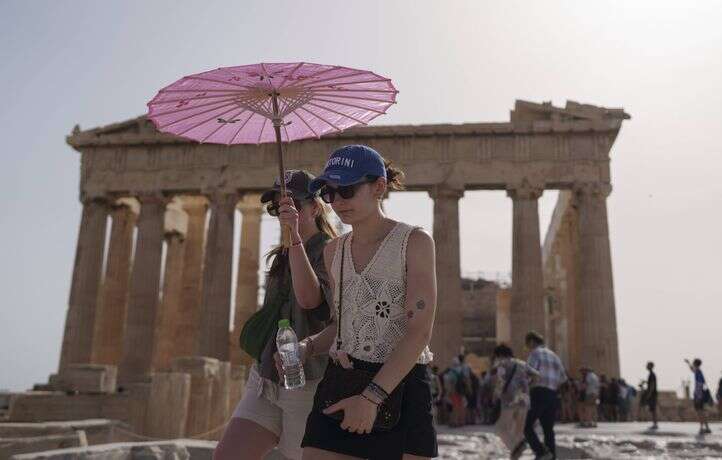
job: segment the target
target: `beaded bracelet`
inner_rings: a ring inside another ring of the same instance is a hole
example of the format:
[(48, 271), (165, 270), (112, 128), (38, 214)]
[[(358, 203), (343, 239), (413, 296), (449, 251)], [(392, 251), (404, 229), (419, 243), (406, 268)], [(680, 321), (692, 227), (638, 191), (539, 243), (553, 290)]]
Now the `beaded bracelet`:
[(373, 381), (368, 384), (367, 389), (373, 394), (379, 397), (382, 401), (386, 400), (389, 396), (389, 395), (384, 389), (374, 382)]

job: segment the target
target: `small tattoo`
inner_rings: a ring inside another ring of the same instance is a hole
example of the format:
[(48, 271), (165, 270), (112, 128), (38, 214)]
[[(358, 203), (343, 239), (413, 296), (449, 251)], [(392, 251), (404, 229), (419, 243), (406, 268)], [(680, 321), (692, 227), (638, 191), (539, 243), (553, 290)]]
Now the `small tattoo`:
[(420, 310), (423, 310), (426, 306), (424, 300), (419, 300), (416, 304), (416, 308)]
[(407, 317), (410, 319), (414, 317), (414, 311), (410, 310), (408, 311), (407, 312)]

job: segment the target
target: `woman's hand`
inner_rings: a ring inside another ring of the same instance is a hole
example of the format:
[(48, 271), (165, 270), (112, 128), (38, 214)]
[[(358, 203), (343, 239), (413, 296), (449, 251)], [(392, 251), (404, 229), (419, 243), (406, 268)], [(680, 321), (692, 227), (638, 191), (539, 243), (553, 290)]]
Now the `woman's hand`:
[(377, 414), (378, 406), (360, 395), (356, 395), (342, 400), (324, 410), (324, 414), (331, 414), (340, 411), (344, 411), (344, 417), (341, 423), (341, 428), (350, 432), (360, 434), (364, 434), (371, 433)]
[(290, 229), (292, 238), (291, 242), (295, 243), (301, 240), (298, 227), (299, 213), (294, 204), (292, 197), (288, 196), (279, 200), (279, 220), (282, 226), (285, 225)]

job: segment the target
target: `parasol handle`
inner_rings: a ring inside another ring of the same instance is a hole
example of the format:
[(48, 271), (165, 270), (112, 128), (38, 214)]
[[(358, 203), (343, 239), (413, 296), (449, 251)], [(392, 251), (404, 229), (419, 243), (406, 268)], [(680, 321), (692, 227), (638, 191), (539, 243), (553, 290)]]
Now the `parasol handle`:
[[(279, 114), (278, 97), (278, 93), (274, 91), (271, 95), (272, 99), (273, 112), (274, 116), (272, 120), (275, 133), (278, 157), (279, 177), (279, 182), (281, 190), (281, 197), (285, 198), (287, 194), (285, 179), (285, 170), (283, 156), (283, 146), (281, 136), (280, 128), (283, 122)], [(282, 233), (282, 246), (286, 249), (290, 247), (291, 239), (289, 227), (282, 225), (281, 229)]]

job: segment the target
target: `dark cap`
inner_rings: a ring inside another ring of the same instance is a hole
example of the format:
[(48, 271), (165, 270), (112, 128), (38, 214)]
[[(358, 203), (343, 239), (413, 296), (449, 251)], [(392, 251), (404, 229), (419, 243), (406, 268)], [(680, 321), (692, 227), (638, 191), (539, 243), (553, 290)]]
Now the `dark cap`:
[[(316, 195), (309, 192), (309, 184), (316, 177), (311, 174), (302, 170), (286, 170), (284, 179), (287, 191), (292, 197), (300, 200), (311, 198)], [(280, 183), (277, 179), (274, 183), (273, 188), (264, 192), (261, 196), (261, 202), (265, 203), (273, 200), (274, 196), (281, 191)]]

